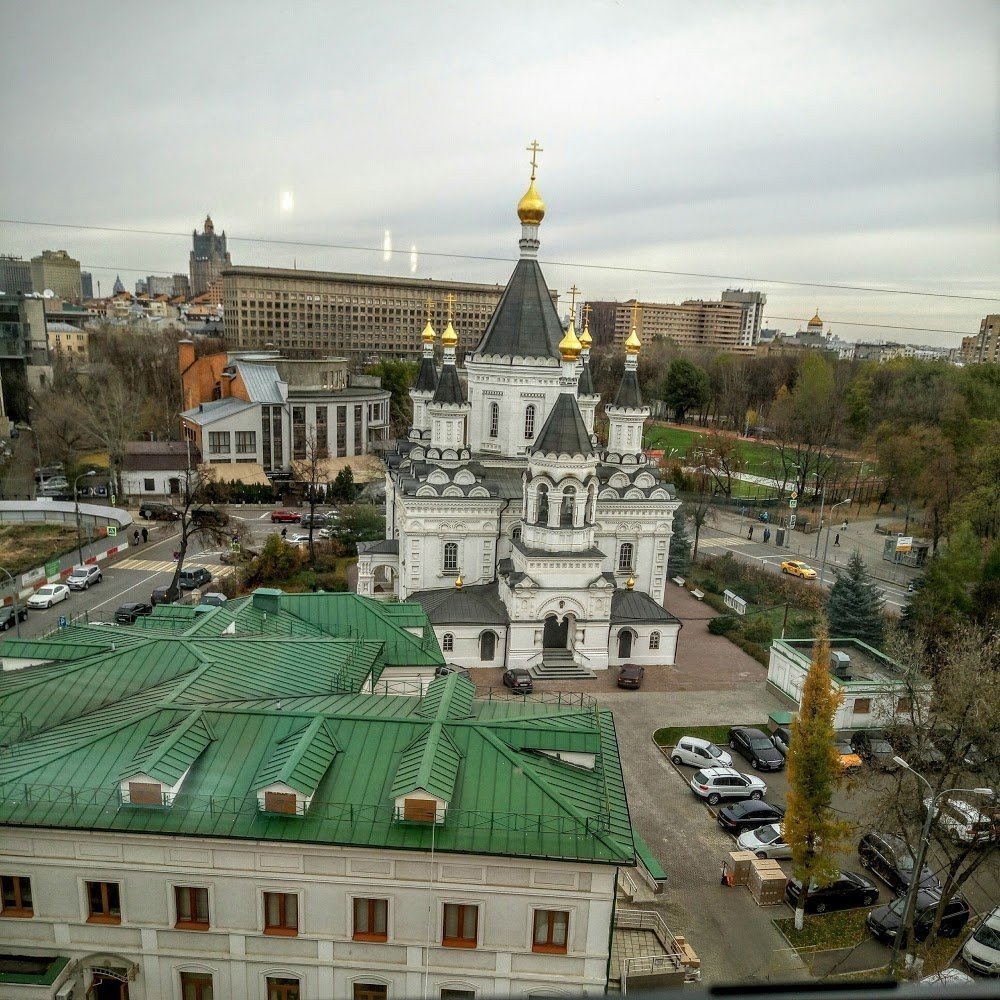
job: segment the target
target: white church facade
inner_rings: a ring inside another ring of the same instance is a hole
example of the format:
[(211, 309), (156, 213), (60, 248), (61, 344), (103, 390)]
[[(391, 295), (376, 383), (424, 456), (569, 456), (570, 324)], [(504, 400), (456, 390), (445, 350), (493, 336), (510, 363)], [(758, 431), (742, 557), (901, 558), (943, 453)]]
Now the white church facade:
[(434, 358), (435, 332), (428, 321), (420, 372), (412, 390), (413, 420), (409, 435), (386, 460), (386, 540), (359, 544), (357, 593), (420, 602), (427, 612), (448, 661), (467, 667), (526, 667), (537, 677), (585, 676), (623, 663), (671, 664), (675, 659), (680, 622), (662, 607), (673, 518), (680, 501), (642, 450), (643, 425), (650, 411), (643, 403), (636, 369), (640, 344), (634, 328), (627, 341), (624, 376), (613, 401), (604, 407), (609, 424), (607, 445), (599, 444), (593, 426), (600, 397), (595, 393), (589, 366), (590, 333), (587, 323), (578, 339), (573, 323), (564, 331), (537, 260), (539, 227), (546, 209), (536, 189), (533, 168), (530, 186), (517, 207), (521, 223), (520, 258), (479, 345), (464, 360), (464, 385), (456, 365), (457, 336), (450, 320), (442, 336), (443, 364), (438, 370)]

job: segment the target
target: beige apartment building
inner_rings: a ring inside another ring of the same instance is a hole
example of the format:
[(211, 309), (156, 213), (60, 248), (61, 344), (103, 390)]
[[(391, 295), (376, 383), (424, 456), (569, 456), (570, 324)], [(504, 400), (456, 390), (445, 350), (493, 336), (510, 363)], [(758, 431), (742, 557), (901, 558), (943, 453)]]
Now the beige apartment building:
[(81, 282), (81, 262), (71, 257), (66, 250), (46, 250), (30, 260), (31, 282), (34, 290), (39, 293), (50, 290), (58, 297), (74, 302), (80, 302), (82, 297)]
[(503, 291), (502, 285), (246, 266), (235, 266), (223, 270), (224, 327), (227, 342), (232, 349), (272, 347), (289, 357), (307, 356), (320, 352), (345, 355), (356, 361), (383, 352), (418, 356), (422, 348), (421, 333), (428, 317), (428, 301), (432, 325), (441, 331), (448, 323), (449, 308), (459, 340), (459, 353), (473, 349), (480, 340)]
[(669, 340), (683, 348), (707, 347), (739, 353), (754, 354), (756, 349), (752, 339), (745, 336), (744, 305), (741, 301), (717, 301), (687, 300), (679, 304), (644, 302), (632, 299), (624, 302), (606, 301), (586, 303), (590, 306), (590, 328), (595, 346), (611, 346), (622, 348), (632, 328), (634, 310), (637, 333), (641, 343)]
[(1000, 314), (990, 314), (983, 318), (979, 333), (962, 339), (961, 354), (962, 361), (967, 364), (992, 363), (1000, 363)]

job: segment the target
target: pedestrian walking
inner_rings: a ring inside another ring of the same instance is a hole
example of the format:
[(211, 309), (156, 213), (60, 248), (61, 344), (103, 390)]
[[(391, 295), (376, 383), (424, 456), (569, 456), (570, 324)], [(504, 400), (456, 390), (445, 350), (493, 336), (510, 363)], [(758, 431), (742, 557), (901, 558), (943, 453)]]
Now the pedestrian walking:
[(764, 542), (767, 543), (769, 542), (771, 535), (770, 529), (765, 527), (764, 532)]
[(840, 545), (840, 535), (838, 532), (835, 537), (834, 545), (836, 547)]
[(841, 531), (846, 531), (848, 527), (848, 521), (845, 519), (842, 524), (841, 529)]
[(146, 544), (148, 541), (149, 533), (148, 528), (144, 526), (141, 530), (141, 535), (143, 544)]
[(748, 534), (747, 536), (748, 540), (752, 540), (753, 532), (753, 526), (751, 525), (748, 530)]
[(135, 530), (133, 537), (134, 545), (138, 547), (140, 536), (138, 530)]
[(287, 528), (283, 528), (281, 532), (281, 538), (284, 539), (287, 537)]

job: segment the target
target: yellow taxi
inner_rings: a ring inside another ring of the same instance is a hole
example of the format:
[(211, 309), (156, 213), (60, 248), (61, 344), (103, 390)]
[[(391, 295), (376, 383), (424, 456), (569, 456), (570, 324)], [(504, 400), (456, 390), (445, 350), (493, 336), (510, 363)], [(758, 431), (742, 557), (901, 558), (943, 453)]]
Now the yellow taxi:
[(817, 575), (816, 571), (806, 563), (796, 560), (789, 560), (781, 563), (781, 571), (807, 580), (815, 579)]
[(836, 744), (836, 748), (840, 761), (842, 772), (848, 774), (858, 771), (862, 766), (862, 761), (849, 742), (845, 740), (838, 740)]

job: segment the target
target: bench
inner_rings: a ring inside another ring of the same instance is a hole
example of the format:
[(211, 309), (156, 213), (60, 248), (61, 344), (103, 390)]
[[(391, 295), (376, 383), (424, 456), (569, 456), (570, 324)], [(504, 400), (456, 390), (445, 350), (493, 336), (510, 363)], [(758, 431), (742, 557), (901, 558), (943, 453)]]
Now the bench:
[(685, 578), (679, 576), (675, 576), (672, 580), (676, 585), (680, 587), (684, 587), (685, 583)]
[(705, 595), (704, 592), (699, 589), (695, 589), (690, 592), (697, 600), (702, 601)]

